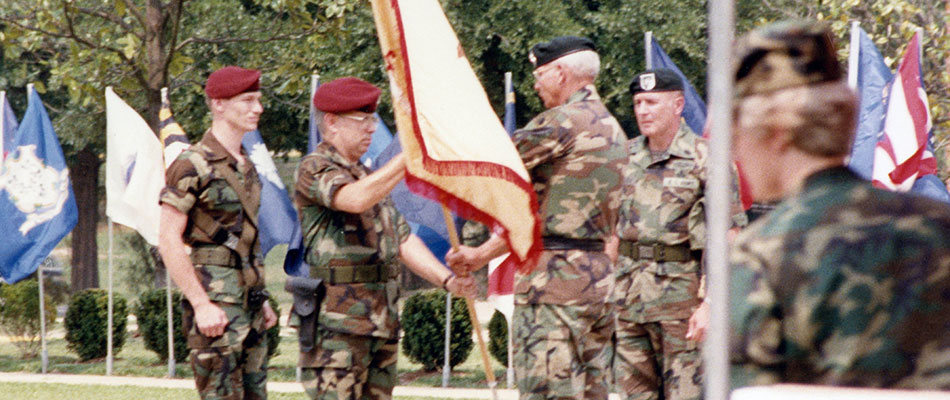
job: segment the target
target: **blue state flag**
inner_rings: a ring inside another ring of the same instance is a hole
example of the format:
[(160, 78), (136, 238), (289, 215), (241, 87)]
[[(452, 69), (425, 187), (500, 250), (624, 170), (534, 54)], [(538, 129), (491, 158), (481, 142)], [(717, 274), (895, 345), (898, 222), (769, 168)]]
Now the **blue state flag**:
[(259, 132), (255, 130), (245, 134), (242, 140), (242, 146), (253, 163), (262, 183), (260, 204), (258, 212), (258, 227), (262, 253), (266, 255), (273, 247), (279, 244), (289, 244), (283, 270), (289, 275), (298, 276), (305, 276), (309, 273), (303, 266), (303, 255), (301, 250), (302, 236), (299, 219), (284, 185), (281, 180), (276, 167), (265, 145)]
[(868, 180), (872, 178), (875, 148), (883, 131), (883, 124), (886, 111), (884, 100), (886, 87), (893, 78), (893, 74), (886, 64), (880, 52), (864, 30), (857, 26), (859, 36), (857, 82), (857, 92), (860, 98), (860, 106), (857, 130), (849, 162), (849, 166), (852, 170), (863, 178)]
[[(391, 191), (390, 196), (399, 212), (403, 215), (410, 224), (413, 233), (421, 239), (435, 256), (443, 263), (445, 255), (450, 247), (448, 232), (445, 222), (442, 207), (439, 203), (417, 195), (411, 192), (402, 179)], [(401, 152), (400, 142), (393, 139), (385, 125), (380, 122), (380, 126), (374, 134), (373, 142), (388, 143), (378, 154), (373, 154), (373, 169), (380, 167)]]
[(78, 213), (63, 153), (47, 113), (38, 94), (30, 87), (28, 107), (18, 128), (10, 151), (4, 161), (0, 179), (0, 235), (5, 239), (0, 249), (0, 275), (9, 283), (14, 283), (32, 274), (60, 241), (72, 230), (78, 220)]
[(6, 97), (5, 91), (0, 91), (0, 136), (0, 162), (10, 152), (13, 145), (13, 140), (15, 136), (15, 133), (18, 128), (18, 123), (11, 107)]
[(686, 123), (694, 133), (700, 136), (703, 132), (707, 116), (706, 111), (706, 106), (702, 98), (697, 92), (690, 82), (660, 46), (656, 40), (652, 40), (653, 68), (665, 68), (674, 71), (684, 83), (684, 90), (685, 104), (682, 116)]

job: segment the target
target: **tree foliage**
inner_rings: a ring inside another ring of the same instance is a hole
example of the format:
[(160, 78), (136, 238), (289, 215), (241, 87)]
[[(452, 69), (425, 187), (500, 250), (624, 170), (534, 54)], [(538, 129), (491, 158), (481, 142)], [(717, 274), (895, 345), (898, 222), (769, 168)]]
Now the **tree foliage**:
[(826, 0), (818, 2), (802, 0), (764, 0), (761, 5), (772, 14), (787, 18), (807, 18), (826, 21), (830, 24), (838, 39), (839, 60), (847, 62), (851, 23), (857, 21), (875, 43), (891, 70), (896, 70), (910, 40), (919, 28), (922, 34), (923, 76), (934, 127), (935, 155), (940, 163), (939, 174), (945, 181), (950, 175), (946, 165), (950, 158), (950, 2), (925, 0)]

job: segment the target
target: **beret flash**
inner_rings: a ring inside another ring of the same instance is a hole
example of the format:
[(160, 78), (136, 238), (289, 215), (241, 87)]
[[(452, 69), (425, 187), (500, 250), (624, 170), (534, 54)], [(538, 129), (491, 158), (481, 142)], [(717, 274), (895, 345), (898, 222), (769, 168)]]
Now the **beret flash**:
[(548, 42), (543, 42), (536, 44), (530, 49), (529, 58), (535, 69), (553, 61), (563, 56), (573, 53), (586, 50), (596, 51), (596, 45), (589, 39), (584, 37), (570, 36), (561, 36), (555, 38)]
[(669, 69), (661, 68), (648, 70), (635, 76), (629, 87), (632, 96), (642, 92), (656, 92), (679, 91), (684, 90), (683, 82), (675, 72)]
[(316, 108), (324, 112), (338, 114), (353, 111), (360, 111), (370, 113), (376, 110), (378, 99), (381, 93), (380, 89), (372, 84), (354, 77), (340, 78), (319, 86), (313, 97), (313, 103)]
[(256, 91), (260, 90), (260, 81), (261, 71), (233, 66), (226, 66), (210, 74), (206, 82), (205, 89), (205, 93), (208, 98), (215, 99), (225, 99), (230, 98), (242, 93)]

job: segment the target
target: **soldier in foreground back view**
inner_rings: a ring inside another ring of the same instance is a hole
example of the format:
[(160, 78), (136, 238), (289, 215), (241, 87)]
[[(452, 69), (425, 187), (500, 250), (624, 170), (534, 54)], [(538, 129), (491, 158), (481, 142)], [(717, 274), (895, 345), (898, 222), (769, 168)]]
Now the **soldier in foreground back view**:
[(739, 235), (731, 253), (731, 367), (733, 387), (787, 382), (843, 386), (950, 390), (950, 205), (919, 196), (877, 189), (845, 167), (855, 130), (859, 99), (843, 78), (829, 28), (821, 23), (783, 22), (755, 30), (741, 39), (736, 50), (736, 102), (733, 113), (735, 154), (745, 170), (755, 201), (781, 202)]

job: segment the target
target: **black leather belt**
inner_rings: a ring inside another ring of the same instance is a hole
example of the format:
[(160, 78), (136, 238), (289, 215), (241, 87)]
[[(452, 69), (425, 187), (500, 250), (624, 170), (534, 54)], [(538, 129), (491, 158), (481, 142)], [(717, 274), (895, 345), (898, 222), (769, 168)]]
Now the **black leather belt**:
[(336, 284), (363, 283), (382, 282), (388, 279), (388, 268), (382, 264), (372, 264), (368, 265), (353, 265), (326, 267), (311, 267), (311, 278), (318, 278), (331, 285)]
[(676, 245), (672, 246), (660, 244), (643, 245), (636, 242), (621, 240), (619, 247), (619, 253), (636, 260), (641, 259), (650, 259), (659, 262), (673, 261), (674, 262), (682, 262), (689, 261), (694, 259), (693, 254), (688, 245)]
[(603, 240), (597, 239), (578, 239), (550, 236), (542, 237), (543, 245), (544, 250), (580, 250), (594, 252), (602, 252), (604, 249), (604, 244)]

